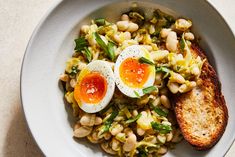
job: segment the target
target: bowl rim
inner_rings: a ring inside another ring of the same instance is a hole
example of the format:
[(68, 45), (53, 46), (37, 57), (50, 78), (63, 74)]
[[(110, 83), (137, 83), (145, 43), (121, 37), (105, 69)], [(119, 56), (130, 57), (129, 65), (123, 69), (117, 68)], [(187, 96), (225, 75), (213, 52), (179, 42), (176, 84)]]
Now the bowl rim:
[[(21, 64), (20, 77), (20, 93), (21, 107), (23, 111), (24, 115), (24, 119), (25, 119), (27, 123), (27, 127), (29, 130), (31, 136), (42, 154), (46, 156), (45, 150), (43, 150), (39, 143), (37, 141), (36, 137), (35, 137), (28, 120), (29, 118), (26, 113), (25, 110), (26, 110), (24, 105), (23, 94), (23, 88), (22, 90), (23, 84), (23, 70), (25, 66), (25, 63), (27, 55), (30, 53), (30, 49), (34, 40), (34, 39), (41, 27), (47, 19), (52, 12), (61, 4), (62, 4), (63, 0), (59, 0), (53, 4), (52, 5), (41, 18), (36, 26), (33, 31), (28, 41), (28, 43), (25, 50)], [(233, 31), (228, 23), (222, 15), (210, 1), (206, 1), (202, 0), (201, 1), (208, 6), (217, 13), (218, 16), (223, 22), (226, 26), (228, 30), (232, 35), (235, 42), (235, 30)], [(228, 153), (233, 144), (235, 144), (235, 137), (234, 139), (233, 137), (232, 142), (228, 148), (223, 155), (224, 156)], [(132, 1), (134, 0), (130, 0)], [(152, 3), (154, 3), (153, 1)], [(110, 2), (109, 4), (111, 4)]]

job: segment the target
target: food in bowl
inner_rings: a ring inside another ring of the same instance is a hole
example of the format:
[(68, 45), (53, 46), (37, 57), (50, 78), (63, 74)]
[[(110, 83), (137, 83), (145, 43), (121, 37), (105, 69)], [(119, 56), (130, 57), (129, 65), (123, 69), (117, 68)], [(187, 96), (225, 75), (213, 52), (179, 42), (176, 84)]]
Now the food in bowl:
[[(196, 89), (202, 90), (198, 85), (202, 86), (199, 80), (203, 81), (202, 77), (208, 70), (203, 70), (204, 64), (209, 65), (204, 55), (197, 55), (198, 51), (194, 51), (195, 37), (191, 31), (192, 21), (183, 18), (175, 19), (171, 16), (157, 9), (150, 18), (145, 17), (145, 14), (140, 11), (132, 10), (121, 15), (121, 20), (114, 23), (109, 22), (103, 18), (96, 19), (92, 20), (90, 25), (82, 25), (79, 36), (75, 41), (75, 51), (72, 57), (67, 61), (66, 66), (65, 73), (61, 75), (60, 79), (64, 85), (65, 99), (70, 105), (77, 120), (74, 126), (74, 137), (79, 138), (86, 138), (92, 143), (99, 144), (104, 151), (112, 155), (121, 156), (159, 156), (165, 154), (168, 150), (173, 148), (175, 144), (180, 142), (183, 138), (182, 134), (180, 130), (183, 130), (183, 135), (188, 142), (197, 148), (203, 148), (204, 145), (195, 143), (195, 138), (201, 137), (188, 129), (194, 123), (184, 119), (193, 117), (187, 116), (180, 111), (188, 112), (191, 116), (198, 112), (191, 108), (188, 104), (192, 103), (192, 106), (200, 108), (200, 103), (211, 102), (214, 101), (214, 94), (209, 101), (202, 99), (198, 106), (197, 101), (192, 101), (190, 93)], [(218, 112), (209, 115), (205, 113), (207, 118), (212, 116), (224, 125), (216, 126), (214, 128), (226, 128), (226, 108), (225, 104), (217, 103), (224, 108), (219, 111), (220, 108), (215, 108)], [(210, 146), (214, 145), (222, 135), (223, 130), (212, 143)], [(215, 112), (212, 105), (205, 110)], [(219, 92), (220, 100), (224, 100), (220, 90), (216, 88)], [(186, 110), (180, 110), (185, 107), (189, 106)], [(216, 81), (219, 82), (216, 75), (214, 75)], [(213, 136), (206, 136), (208, 140)], [(214, 87), (211, 83), (209, 87)], [(200, 124), (201, 119), (197, 120)], [(217, 116), (218, 113), (223, 116)]]

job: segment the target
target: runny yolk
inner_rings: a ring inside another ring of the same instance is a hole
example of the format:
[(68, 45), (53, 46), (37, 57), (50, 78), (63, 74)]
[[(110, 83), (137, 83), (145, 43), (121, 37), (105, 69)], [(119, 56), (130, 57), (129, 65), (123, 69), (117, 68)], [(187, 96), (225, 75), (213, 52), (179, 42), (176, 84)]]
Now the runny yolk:
[(119, 70), (120, 75), (121, 79), (124, 83), (130, 87), (138, 88), (143, 87), (143, 86), (147, 80), (149, 76), (150, 72), (149, 67), (149, 65), (145, 64), (139, 62), (138, 59), (134, 58), (126, 58), (121, 64)]
[(76, 101), (78, 99), (86, 103), (89, 103), (94, 104), (98, 103), (102, 100), (105, 95), (107, 88), (107, 82), (106, 80), (100, 73), (96, 72), (92, 72), (88, 74), (76, 85), (74, 93)]

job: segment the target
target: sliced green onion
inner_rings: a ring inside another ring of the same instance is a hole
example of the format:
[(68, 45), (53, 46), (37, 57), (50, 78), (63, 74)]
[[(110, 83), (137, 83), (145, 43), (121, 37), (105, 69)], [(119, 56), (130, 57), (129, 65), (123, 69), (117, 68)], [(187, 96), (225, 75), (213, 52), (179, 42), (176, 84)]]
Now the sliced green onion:
[(168, 113), (164, 111), (160, 108), (159, 107), (155, 107), (154, 110), (158, 115), (165, 117), (169, 114)]
[(154, 63), (148, 59), (144, 57), (140, 57), (142, 58), (139, 58), (139, 62), (142, 63), (149, 64), (150, 65), (154, 65)]
[(184, 39), (182, 35), (182, 38), (180, 39), (180, 43), (179, 41), (181, 51), (184, 52), (185, 46), (186, 44)]
[(156, 67), (155, 71), (158, 72), (162, 72), (169, 73), (170, 71), (171, 70), (166, 67), (162, 66), (160, 67)]
[(107, 21), (103, 18), (97, 18), (99, 19), (95, 19), (94, 21), (98, 26), (102, 26), (105, 25), (105, 21)]
[(144, 148), (142, 148), (138, 147), (137, 149), (139, 153), (138, 152), (137, 157), (148, 157), (148, 154)]
[(79, 69), (78, 71), (78, 66), (76, 65), (77, 66), (72, 66), (71, 71), (69, 74), (69, 75), (74, 76), (78, 73)]
[(79, 51), (80, 51), (84, 50), (85, 49), (83, 48), (88, 46), (88, 43), (86, 39), (84, 38), (86, 37), (79, 37), (79, 38), (74, 40), (76, 45), (74, 49), (74, 50)]
[(150, 86), (148, 87), (147, 87), (143, 89), (142, 90), (144, 94), (147, 94), (152, 92), (156, 90), (158, 90), (158, 88), (154, 86)]
[(140, 96), (138, 92), (134, 90), (134, 93), (138, 99)]
[(114, 45), (116, 45), (114, 43), (110, 42), (108, 42), (108, 46), (107, 44), (108, 48), (109, 56), (112, 61), (115, 59)]
[(116, 117), (118, 115), (118, 111), (116, 110), (114, 110), (106, 121), (105, 121), (101, 131), (101, 135), (102, 134), (110, 130), (108, 129), (110, 128), (113, 121)]
[(91, 62), (92, 58), (92, 54), (88, 48), (86, 46), (84, 49), (84, 54), (88, 61)]
[(141, 114), (139, 114), (133, 118), (128, 119), (126, 122), (126, 124), (129, 124), (134, 122), (138, 120), (141, 116)]
[(88, 48), (88, 44), (87, 40), (83, 37), (79, 37), (78, 39), (75, 39), (75, 43), (76, 45), (74, 49), (76, 52), (82, 52), (89, 62), (92, 60), (92, 54)]
[(95, 39), (99, 45), (101, 47), (111, 60), (114, 60), (115, 56), (114, 49), (114, 44), (110, 42), (109, 41), (107, 46), (105, 43), (101, 38), (97, 32), (95, 32), (94, 35), (95, 35)]
[(170, 132), (171, 130), (172, 132), (172, 129), (170, 125), (166, 125), (159, 123), (155, 122), (151, 122), (151, 125), (154, 130), (162, 134), (166, 134)]

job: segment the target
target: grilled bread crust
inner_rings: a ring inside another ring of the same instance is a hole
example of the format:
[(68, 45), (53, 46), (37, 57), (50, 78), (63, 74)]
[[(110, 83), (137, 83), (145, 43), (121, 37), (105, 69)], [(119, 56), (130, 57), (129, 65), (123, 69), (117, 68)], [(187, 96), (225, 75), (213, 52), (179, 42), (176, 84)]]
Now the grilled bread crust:
[[(224, 97), (221, 92), (221, 85), (215, 71), (206, 59), (203, 65), (201, 74), (197, 81), (197, 86), (191, 91), (186, 93), (173, 96), (173, 100), (174, 108), (177, 120), (183, 135), (186, 141), (187, 141), (198, 150), (206, 150), (212, 147), (216, 144), (223, 134), (225, 130), (227, 124), (228, 118), (228, 113)], [(193, 57), (199, 56), (203, 59), (207, 58), (206, 57), (202, 50), (198, 46), (192, 45), (191, 50)]]

